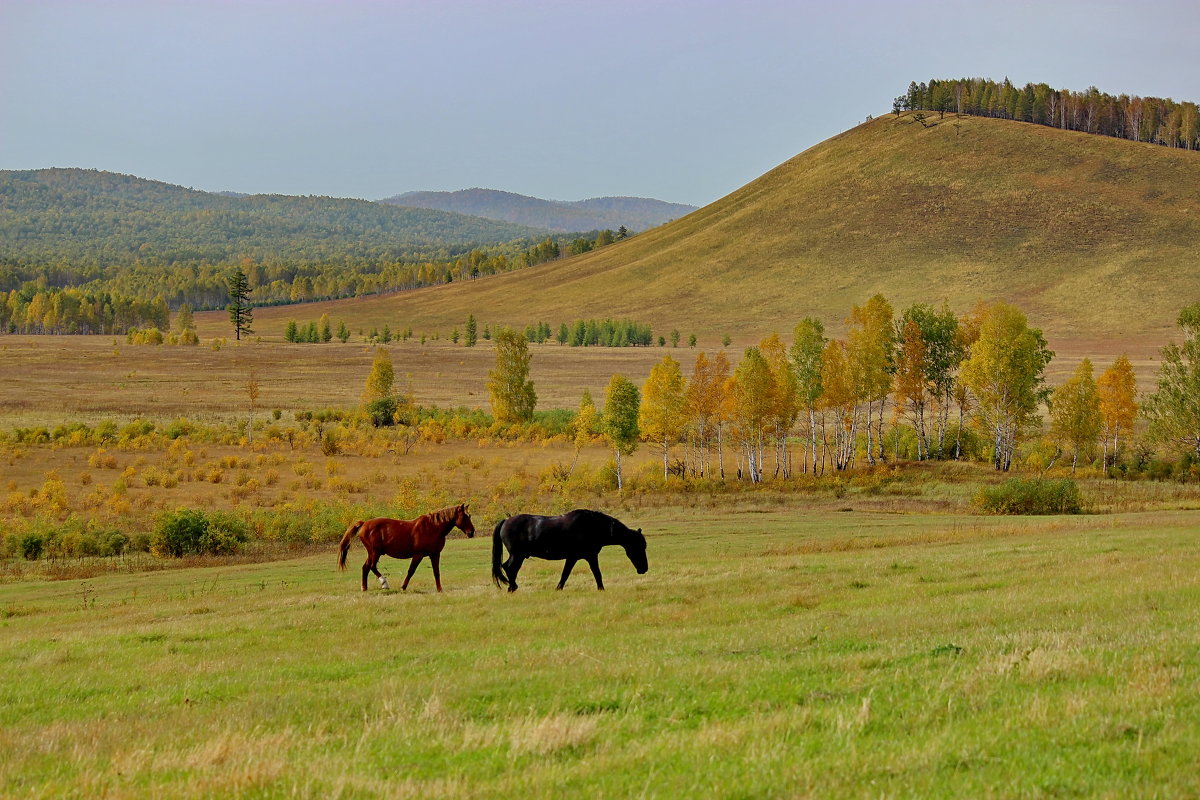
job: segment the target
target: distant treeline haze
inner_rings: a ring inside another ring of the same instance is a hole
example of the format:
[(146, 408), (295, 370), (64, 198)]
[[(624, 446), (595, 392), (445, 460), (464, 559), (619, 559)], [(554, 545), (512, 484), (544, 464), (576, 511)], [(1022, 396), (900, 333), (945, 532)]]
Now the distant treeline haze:
[(271, 306), (392, 292), (473, 279), (535, 265), (602, 247), (630, 234), (605, 230), (592, 235), (545, 239), (524, 250), (513, 253), (476, 248), (462, 256), (439, 262), (374, 264), (342, 259), (321, 263), (262, 263), (244, 258), (237, 266), (207, 265), (166, 269), (163, 265), (139, 265), (110, 269), (0, 264), (0, 333), (47, 334), (124, 334), (135, 328), (156, 327), (164, 330), (166, 310), (186, 306), (199, 310), (223, 308), (229, 302), (228, 283), (230, 275), (239, 269), (245, 274), (254, 306)]
[(1007, 78), (1001, 82), (980, 78), (964, 78), (952, 80), (932, 80), (927, 83), (910, 83), (907, 93), (896, 98), (892, 107), (897, 113), (901, 110), (926, 110), (942, 113), (951, 112), (1029, 122), (1067, 130), (1079, 131), (1191, 150), (1200, 148), (1200, 112), (1195, 102), (1177, 102), (1169, 98), (1141, 97), (1134, 95), (1110, 95), (1092, 87), (1083, 92), (1052, 88), (1044, 83), (1029, 83), (1022, 87), (1014, 86)]

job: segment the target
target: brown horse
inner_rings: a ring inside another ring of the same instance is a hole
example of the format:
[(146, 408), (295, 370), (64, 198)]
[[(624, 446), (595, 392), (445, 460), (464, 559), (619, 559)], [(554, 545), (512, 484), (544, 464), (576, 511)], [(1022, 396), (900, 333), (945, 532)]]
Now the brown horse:
[(440, 577), (440, 555), (445, 545), (447, 534), (456, 526), (470, 538), (474, 536), (475, 530), (465, 503), (423, 515), (412, 521), (378, 518), (356, 522), (350, 525), (341, 539), (338, 569), (345, 570), (348, 550), (356, 533), (366, 549), (367, 557), (362, 568), (362, 590), (367, 591), (369, 573), (374, 572), (382, 589), (390, 589), (386, 577), (382, 576), (377, 568), (380, 557), (386, 555), (396, 558), (412, 558), (411, 564), (401, 588), (405, 591), (423, 556), (428, 556), (433, 570), (437, 591), (442, 592)]

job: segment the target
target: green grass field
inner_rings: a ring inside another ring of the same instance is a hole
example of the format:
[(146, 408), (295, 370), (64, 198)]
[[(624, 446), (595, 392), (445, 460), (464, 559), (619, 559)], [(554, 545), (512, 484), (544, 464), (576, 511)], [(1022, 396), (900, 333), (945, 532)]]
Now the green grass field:
[[(351, 550), (351, 571), (336, 573), (334, 551), (293, 561), (96, 577), (88, 580), (0, 583), (0, 795), (14, 797), (807, 797), (1180, 797), (1200, 794), (1194, 754), (1200, 749), (1200, 570), (1200, 516), (1191, 511), (1036, 519), (817, 511), (799, 505), (761, 512), (669, 508), (620, 514), (649, 535), (650, 573), (638, 577), (618, 549), (602, 554), (607, 592), (597, 593), (585, 568), (556, 594), (559, 563), (529, 562), (514, 596), (494, 589), (488, 578), (489, 537), (450, 540), (443, 561), (445, 595), (436, 595), (425, 565), (408, 593), (357, 590), (361, 546)], [(384, 574), (402, 578), (404, 563), (384, 559)]]

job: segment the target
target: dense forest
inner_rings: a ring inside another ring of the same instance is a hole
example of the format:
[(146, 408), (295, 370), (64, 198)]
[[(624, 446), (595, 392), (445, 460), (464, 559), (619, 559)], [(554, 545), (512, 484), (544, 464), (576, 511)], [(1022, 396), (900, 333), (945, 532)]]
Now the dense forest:
[(1134, 95), (1110, 95), (1092, 87), (1083, 92), (1052, 88), (1044, 83), (1015, 86), (1007, 78), (1001, 82), (979, 78), (964, 78), (953, 80), (932, 80), (927, 83), (910, 83), (907, 93), (896, 98), (892, 107), (897, 114), (902, 110), (926, 110), (944, 114), (948, 112), (1017, 120), (1068, 130), (1079, 131), (1191, 150), (1200, 149), (1200, 112), (1195, 102), (1177, 102), (1169, 98), (1141, 97)]
[(481, 245), (544, 237), (543, 230), (440, 211), (397, 207), (353, 199), (267, 195), (229, 197), (114, 173), (74, 169), (0, 171), (0, 257), (35, 263), (67, 262), (76, 267), (152, 264), (162, 265), (230, 262), (241, 259), (317, 262), (367, 262), (441, 260)]
[(47, 334), (123, 334), (135, 328), (164, 327), (168, 312), (185, 307), (198, 310), (224, 308), (229, 300), (229, 278), (239, 270), (246, 275), (250, 303), (255, 306), (280, 305), (398, 291), (467, 280), (535, 265), (608, 245), (628, 234), (607, 230), (581, 235), (548, 237), (521, 251), (512, 246), (473, 250), (460, 257), (437, 262), (369, 264), (351, 261), (331, 263), (258, 263), (246, 257), (237, 263), (166, 267), (145, 265), (111, 268), (84, 273), (64, 268), (45, 269), (29, 265), (0, 263), (0, 333)]
[(318, 197), (217, 195), (120, 174), (76, 169), (0, 173), (0, 330), (28, 332), (122, 333), (133, 327), (155, 324), (161, 302), (173, 310), (186, 305), (198, 310), (223, 307), (227, 301), (227, 279), (235, 268), (246, 272), (254, 305), (272, 305), (375, 294), (480, 277), (540, 263), (607, 244), (624, 235), (610, 231), (551, 235), (536, 229), (440, 211), (393, 207), (365, 201)]

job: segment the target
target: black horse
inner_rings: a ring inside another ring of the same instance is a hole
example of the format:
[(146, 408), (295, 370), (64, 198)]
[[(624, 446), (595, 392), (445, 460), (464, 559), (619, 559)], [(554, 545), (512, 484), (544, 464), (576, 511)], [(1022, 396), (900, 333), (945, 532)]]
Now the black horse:
[[(578, 509), (559, 516), (546, 516), (519, 514), (498, 522), (493, 533), (492, 564), (493, 580), (497, 586), (507, 585), (509, 593), (517, 590), (517, 575), (525, 559), (530, 557), (566, 561), (557, 589), (563, 588), (576, 562), (582, 559), (589, 564), (599, 590), (604, 590), (598, 559), (600, 548), (609, 545), (621, 545), (639, 575), (647, 572), (646, 541), (641, 530), (632, 530), (615, 518), (597, 511)], [(504, 547), (508, 550), (509, 558), (501, 563)]]

